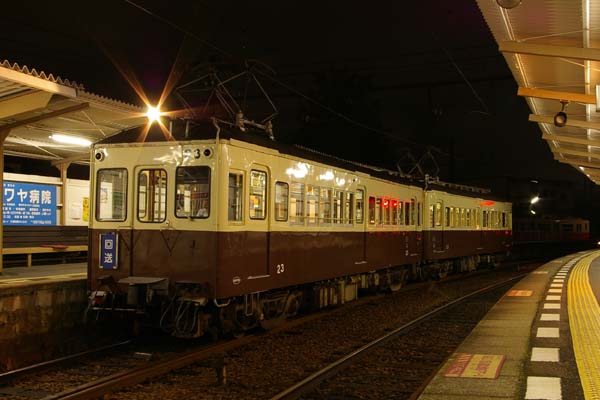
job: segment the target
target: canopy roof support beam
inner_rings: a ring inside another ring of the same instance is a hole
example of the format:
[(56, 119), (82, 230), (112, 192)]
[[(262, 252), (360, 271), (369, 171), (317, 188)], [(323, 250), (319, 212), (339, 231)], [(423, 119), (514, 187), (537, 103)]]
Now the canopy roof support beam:
[(503, 53), (514, 53), (530, 55), (565, 58), (592, 61), (600, 61), (600, 49), (550, 45), (545, 45), (512, 41), (501, 41), (499, 44), (499, 51)]
[(0, 100), (0, 118), (13, 117), (13, 116), (27, 112), (44, 109), (48, 104), (53, 95), (54, 94), (37, 90), (30, 92), (10, 97), (6, 99)]
[(575, 159), (567, 157), (562, 157), (558, 154), (554, 153), (554, 159), (559, 162), (579, 167), (596, 168), (600, 169), (600, 163), (593, 163), (582, 160)]
[(600, 140), (593, 140), (580, 138), (570, 137), (558, 135), (543, 133), (542, 138), (548, 141), (554, 141), (564, 143), (569, 143), (585, 145), (592, 146), (600, 147)]
[(62, 115), (83, 110), (89, 108), (89, 103), (82, 103), (74, 106), (68, 107), (32, 117), (12, 123), (0, 126), (0, 132), (5, 131), (6, 135), (4, 138), (9, 135), (7, 131), (15, 128), (37, 122), (56, 117)]
[(519, 87), (517, 92), (518, 96), (531, 97), (561, 101), (561, 100), (587, 104), (596, 104), (596, 96), (579, 93), (567, 92), (555, 91), (543, 89), (531, 88), (523, 87)]
[(561, 148), (552, 148), (551, 150), (553, 153), (570, 155), (600, 159), (600, 153), (594, 153), (583, 151), (574, 150)]

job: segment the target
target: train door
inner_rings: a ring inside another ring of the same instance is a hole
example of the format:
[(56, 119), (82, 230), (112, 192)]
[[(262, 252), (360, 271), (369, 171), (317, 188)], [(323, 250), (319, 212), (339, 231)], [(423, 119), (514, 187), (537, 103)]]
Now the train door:
[(432, 245), (432, 249), (434, 253), (440, 253), (444, 252), (444, 228), (442, 219), (443, 211), (443, 203), (438, 201), (430, 206), (430, 212)]
[(132, 268), (131, 275), (144, 276), (159, 276), (165, 274), (161, 261), (169, 252), (169, 245), (172, 240), (167, 213), (168, 198), (167, 193), (167, 170), (160, 166), (139, 166), (134, 169), (133, 186), (131, 229), (131, 242), (130, 247)]
[(251, 167), (249, 175), (248, 201), (249, 201), (248, 216), (249, 220), (248, 224), (252, 231), (248, 233), (246, 251), (248, 255), (245, 265), (249, 276), (255, 279), (268, 276), (269, 274), (278, 272), (270, 270), (269, 264), (270, 244), (270, 224), (268, 216), (268, 191), (270, 179), (270, 175), (268, 167), (256, 164)]

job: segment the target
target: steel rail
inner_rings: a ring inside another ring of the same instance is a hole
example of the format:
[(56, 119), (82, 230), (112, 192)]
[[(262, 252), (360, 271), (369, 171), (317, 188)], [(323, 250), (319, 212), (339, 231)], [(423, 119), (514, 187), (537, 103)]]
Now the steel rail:
[(528, 274), (522, 274), (504, 281), (478, 290), (450, 302), (423, 315), (401, 326), (379, 338), (369, 343), (339, 359), (285, 390), (270, 398), (273, 400), (287, 400), (296, 399), (303, 395), (308, 393), (313, 390), (325, 380), (335, 375), (346, 366), (367, 354), (367, 352), (375, 348), (383, 345), (436, 315), (451, 308), (464, 301), (470, 298), (496, 289), (521, 279)]
[(31, 365), (21, 368), (13, 370), (0, 374), (0, 384), (3, 384), (19, 378), (25, 375), (40, 371), (64, 363), (91, 355), (109, 350), (129, 344), (130, 344), (134, 341), (131, 340), (130, 340), (108, 345), (78, 353), (63, 357)]

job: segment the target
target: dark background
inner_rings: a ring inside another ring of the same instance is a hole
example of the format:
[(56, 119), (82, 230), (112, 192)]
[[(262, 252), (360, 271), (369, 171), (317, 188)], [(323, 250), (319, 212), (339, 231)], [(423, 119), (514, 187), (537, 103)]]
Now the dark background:
[[(286, 1), (135, 1), (145, 11), (126, 1), (109, 0), (100, 2), (40, 1), (5, 4), (0, 19), (0, 57), (82, 83), (88, 91), (139, 105), (144, 105), (125, 77), (135, 77), (153, 104), (157, 102), (172, 70), (178, 84), (186, 83), (211, 69), (226, 77), (245, 70), (246, 66), (259, 66), (257, 77), (279, 112), (273, 122), (276, 140), (305, 145), (339, 157), (407, 171), (425, 154), (431, 154), (421, 165), (427, 173), (437, 172), (442, 180), (489, 187), (519, 204), (538, 194), (548, 201), (537, 206), (548, 215), (594, 216), (595, 185), (571, 167), (554, 161), (537, 125), (527, 121), (529, 110), (523, 98), (516, 96), (516, 84), (474, 0), (368, 3), (355, 1), (302, 2)], [(248, 95), (243, 111), (247, 117), (259, 121), (271, 113), (261, 92), (244, 81), (231, 84), (232, 95)], [(47, 167), (42, 162), (24, 165), (18, 158), (7, 158), (7, 170), (32, 174)], [(193, 106), (201, 107), (207, 102), (200, 90), (184, 95)], [(168, 109), (184, 108), (173, 94), (163, 106)], [(219, 112), (217, 105), (200, 111), (200, 119)], [(202, 89), (202, 82), (190, 87)]]

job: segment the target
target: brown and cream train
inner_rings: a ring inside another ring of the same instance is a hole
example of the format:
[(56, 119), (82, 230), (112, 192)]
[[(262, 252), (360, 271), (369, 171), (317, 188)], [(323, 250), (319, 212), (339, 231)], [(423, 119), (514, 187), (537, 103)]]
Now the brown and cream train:
[(202, 140), (128, 144), (95, 144), (90, 167), (92, 185), (88, 276), (91, 291), (89, 311), (102, 315), (113, 313), (128, 314), (151, 321), (178, 336), (197, 337), (209, 329), (236, 332), (260, 325), (268, 327), (295, 313), (303, 306), (323, 307), (356, 299), (359, 289), (396, 289), (409, 279), (445, 276), (449, 272), (472, 270), (483, 262), (492, 263), (511, 249), (511, 204), (440, 183), (411, 181), (389, 171), (356, 164), (246, 134), (222, 134)]

